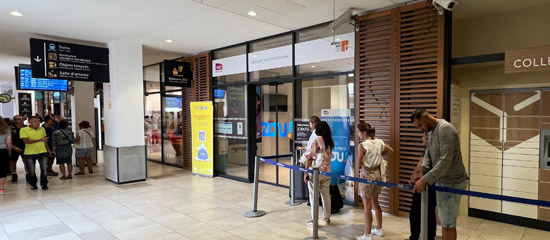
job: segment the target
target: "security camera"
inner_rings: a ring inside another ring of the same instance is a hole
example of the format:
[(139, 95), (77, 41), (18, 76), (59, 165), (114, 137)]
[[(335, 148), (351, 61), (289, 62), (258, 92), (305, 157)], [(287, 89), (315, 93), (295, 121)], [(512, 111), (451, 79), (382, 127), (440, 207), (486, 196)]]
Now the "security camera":
[(434, 6), (439, 7), (441, 7), (449, 11), (452, 11), (458, 3), (458, 0), (433, 0), (433, 2)]

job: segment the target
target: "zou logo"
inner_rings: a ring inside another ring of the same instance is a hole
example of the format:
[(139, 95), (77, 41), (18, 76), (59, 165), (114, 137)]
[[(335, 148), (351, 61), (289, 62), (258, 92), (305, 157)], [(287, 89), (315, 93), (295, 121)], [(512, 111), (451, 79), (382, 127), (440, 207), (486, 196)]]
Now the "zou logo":
[(281, 124), (283, 123), (269, 122), (262, 122), (263, 131), (262, 132), (262, 136), (265, 137), (275, 137), (276, 135), (276, 130), (278, 127), (279, 131), (279, 136), (283, 138), (292, 138), (293, 121), (290, 121), (292, 122)]
[(222, 71), (223, 69), (223, 64), (219, 63), (216, 63), (215, 67), (216, 69), (216, 71)]

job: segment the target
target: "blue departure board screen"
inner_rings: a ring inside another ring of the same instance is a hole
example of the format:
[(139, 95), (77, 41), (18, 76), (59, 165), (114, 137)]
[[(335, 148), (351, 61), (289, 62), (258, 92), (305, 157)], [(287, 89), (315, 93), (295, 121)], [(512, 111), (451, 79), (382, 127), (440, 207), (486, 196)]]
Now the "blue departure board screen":
[(68, 80), (48, 79), (41, 79), (31, 78), (32, 74), (31, 69), (20, 68), (19, 71), (20, 78), (19, 79), (19, 88), (22, 90), (31, 90), (54, 91), (68, 91)]
[(182, 108), (182, 98), (180, 97), (166, 97), (166, 107), (169, 108)]

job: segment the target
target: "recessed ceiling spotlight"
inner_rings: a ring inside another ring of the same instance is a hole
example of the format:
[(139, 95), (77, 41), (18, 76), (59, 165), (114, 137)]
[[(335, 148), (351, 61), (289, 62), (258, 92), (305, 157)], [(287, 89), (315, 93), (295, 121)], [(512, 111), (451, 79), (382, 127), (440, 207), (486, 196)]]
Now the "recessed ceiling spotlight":
[(354, 74), (353, 73), (349, 73), (347, 76), (351, 78), (352, 77), (354, 77)]
[(247, 14), (250, 16), (257, 16), (258, 14), (254, 11), (249, 11)]
[(312, 64), (311, 68), (315, 68), (314, 64), (313, 66)]
[(173, 40), (169, 39), (168, 39), (164, 41), (168, 43), (173, 43)]
[(17, 11), (11, 11), (10, 14), (14, 16), (19, 16), (17, 17), (23, 16), (23, 14)]

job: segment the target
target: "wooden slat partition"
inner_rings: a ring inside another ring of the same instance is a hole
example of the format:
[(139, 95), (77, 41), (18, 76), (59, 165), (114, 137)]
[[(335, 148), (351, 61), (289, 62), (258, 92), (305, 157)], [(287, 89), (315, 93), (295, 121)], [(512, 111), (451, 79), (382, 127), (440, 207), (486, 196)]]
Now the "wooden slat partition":
[(192, 63), (192, 68), (194, 72), (194, 80), (191, 88), (184, 88), (182, 92), (182, 119), (183, 123), (182, 130), (182, 141), (183, 168), (186, 169), (191, 170), (192, 166), (192, 151), (191, 146), (192, 146), (190, 106), (189, 102), (196, 101), (207, 101), (211, 100), (210, 95), (210, 53), (204, 53), (199, 55), (183, 58), (180, 60)]
[[(374, 14), (361, 17), (358, 19), (360, 28), (356, 35), (356, 40), (359, 44), (356, 51), (356, 95), (359, 103), (356, 109), (356, 119), (360, 121), (365, 121), (371, 124), (376, 130), (376, 136), (388, 144), (392, 144), (390, 137), (393, 134), (391, 118), (391, 110), (395, 99), (392, 93), (391, 85), (393, 62), (391, 57), (392, 51), (392, 11), (385, 11)], [(379, 197), (381, 206), (385, 212), (393, 212), (392, 199), (392, 189), (384, 189)], [(393, 172), (390, 169), (393, 163), (390, 159), (387, 174), (387, 179), (392, 179)], [(360, 205), (358, 196), (356, 199), (356, 205)], [(355, 139), (359, 139), (356, 135)]]
[[(425, 1), (418, 3), (358, 17), (359, 31), (356, 35), (358, 45), (356, 49), (356, 95), (358, 99), (356, 114), (358, 119), (372, 124), (377, 129), (377, 136), (393, 147), (395, 151), (393, 155), (388, 158), (388, 181), (396, 183), (407, 183), (424, 149), (421, 142), (421, 132), (411, 125), (408, 117), (417, 108), (425, 108), (437, 117), (442, 117), (444, 102), (443, 90), (444, 42), (444, 18), (432, 9), (427, 9)], [(407, 217), (411, 203), (411, 192), (399, 190), (385, 190), (380, 197), (385, 212)]]

